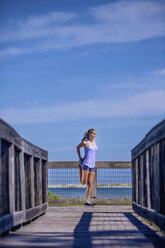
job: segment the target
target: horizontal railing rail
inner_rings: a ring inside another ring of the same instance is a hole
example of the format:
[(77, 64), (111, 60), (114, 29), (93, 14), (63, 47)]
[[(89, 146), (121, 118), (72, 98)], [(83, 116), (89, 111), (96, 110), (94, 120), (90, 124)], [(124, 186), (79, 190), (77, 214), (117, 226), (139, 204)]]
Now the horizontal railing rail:
[[(96, 168), (131, 168), (131, 162), (127, 161), (96, 161)], [(78, 162), (76, 161), (54, 161), (50, 162), (49, 160), (48, 164), (48, 168), (78, 168)]]
[(133, 189), (132, 187), (133, 195), (133, 209), (139, 214), (154, 223), (162, 229), (165, 230), (165, 119), (154, 127), (151, 130), (145, 137), (132, 151), (132, 173)]
[(35, 218), (45, 212), (47, 208), (48, 204), (48, 177), (47, 170), (48, 152), (32, 144), (24, 139), (10, 126), (7, 123), (0, 119), (0, 234), (9, 231), (12, 227), (18, 226), (31, 220)]
[[(132, 193), (131, 162), (127, 161), (97, 161), (96, 164), (95, 176), (93, 181), (91, 195), (91, 199), (93, 203), (114, 204), (124, 204), (131, 203)], [(48, 189), (50, 194), (49, 197), (49, 204), (62, 203), (81, 203), (84, 201), (85, 193), (85, 186), (81, 185), (79, 181), (78, 170), (78, 161), (54, 161), (52, 162), (48, 162)]]

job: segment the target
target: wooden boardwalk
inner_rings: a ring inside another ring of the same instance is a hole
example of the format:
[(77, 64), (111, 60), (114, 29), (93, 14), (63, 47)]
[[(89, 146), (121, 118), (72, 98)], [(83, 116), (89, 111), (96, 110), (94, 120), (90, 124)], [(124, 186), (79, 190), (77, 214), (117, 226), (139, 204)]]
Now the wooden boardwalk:
[(95, 206), (94, 208), (81, 206), (70, 206), (68, 207), (49, 207), (47, 213), (29, 224), (22, 227), (16, 231), (0, 239), (0, 247), (24, 248), (33, 247), (38, 248), (59, 247), (72, 248), (76, 247), (85, 248), (99, 248), (106, 247), (104, 248), (115, 247), (143, 247), (147, 248), (154, 247), (161, 248), (165, 247), (165, 236), (152, 227), (148, 225), (134, 214), (131, 207), (127, 206)]

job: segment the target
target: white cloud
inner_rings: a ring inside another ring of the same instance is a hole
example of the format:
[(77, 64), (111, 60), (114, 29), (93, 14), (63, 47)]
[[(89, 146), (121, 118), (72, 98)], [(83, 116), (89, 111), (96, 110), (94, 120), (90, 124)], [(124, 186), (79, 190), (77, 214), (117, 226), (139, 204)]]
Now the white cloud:
[(19, 124), (40, 123), (44, 123), (59, 122), (68, 120), (72, 120), (90, 118), (99, 118), (138, 117), (152, 117), (161, 115), (165, 115), (165, 91), (152, 91), (141, 94), (135, 95), (121, 101), (117, 101), (113, 102), (108, 99), (95, 99), (87, 101), (82, 101), (69, 103), (65, 103), (50, 107), (37, 108), (29, 109), (6, 109), (0, 110), (0, 116), (6, 121), (12, 124)]
[[(26, 23), (23, 23), (23, 25), (26, 24), (26, 26), (30, 27), (31, 28), (32, 26), (37, 28), (40, 27), (53, 24), (62, 24), (67, 22), (77, 17), (77, 15), (76, 13), (62, 12), (50, 12), (49, 14), (45, 15), (37, 16), (33, 16), (29, 17)], [(20, 22), (21, 26), (22, 26), (22, 22), (21, 24)]]
[(159, 75), (160, 76), (164, 76), (165, 74), (165, 68), (163, 68), (163, 69), (152, 72), (152, 74)]
[[(33, 44), (33, 50), (25, 50), (26, 46), (22, 48), (25, 53), (30, 52), (40, 52), (57, 49), (66, 49), (70, 47), (81, 46), (92, 44), (110, 42), (124, 42), (137, 41), (154, 37), (165, 35), (165, 20), (164, 16), (165, 12), (165, 5), (163, 1), (135, 1), (121, 0), (112, 3), (94, 8), (92, 8), (88, 11), (89, 23), (85, 25), (81, 23), (79, 18), (80, 14), (76, 13), (62, 12), (52, 12), (45, 15), (37, 16), (33, 16), (26, 19), (21, 19), (14, 21), (3, 28), (2, 27), (0, 42), (8, 42), (30, 40), (33, 42), (35, 38), (40, 44)], [(1, 51), (1, 56), (7, 55), (10, 53)], [(72, 21), (74, 19), (74, 23), (68, 21)], [(90, 21), (92, 17), (92, 24)]]
[(76, 13), (56, 12), (51, 12), (46, 15), (34, 16), (30, 16), (29, 18), (25, 19), (12, 20), (9, 24), (1, 28), (1, 33), (0, 42), (8, 42), (21, 40), (34, 39), (47, 38), (47, 36), (55, 35), (56, 34), (55, 29), (56, 28), (65, 23), (73, 19), (77, 16)]
[[(148, 91), (149, 88), (151, 92), (152, 91), (156, 91), (165, 89), (164, 79), (165, 71), (163, 68), (162, 70), (160, 70), (152, 72), (147, 72), (142, 75), (136, 77), (129, 77), (125, 79), (124, 76), (122, 79), (118, 80), (119, 79), (114, 79), (114, 81), (108, 78), (104, 78), (104, 82), (107, 82), (102, 84), (98, 87), (98, 92), (100, 92), (104, 94), (106, 93), (107, 94), (115, 95), (114, 92), (117, 93), (115, 92), (122, 92), (122, 96), (123, 94), (123, 92), (130, 94), (130, 92), (135, 92), (135, 91), (140, 93), (141, 92)], [(119, 96), (119, 94), (121, 98), (121, 95), (118, 93), (117, 96)]]
[[(146, 21), (150, 20), (155, 21), (159, 21), (164, 18), (164, 14), (165, 6), (163, 2), (157, 1), (143, 0), (145, 1), (133, 0), (135, 1), (121, 0), (123, 1), (118, 1), (104, 5), (94, 8), (90, 9), (93, 16), (97, 19), (103, 20), (107, 22), (124, 22), (122, 21), (141, 22), (146, 16)], [(154, 20), (151, 19), (155, 16)]]
[(2, 50), (0, 50), (0, 57), (6, 56), (17, 55), (25, 54), (30, 52), (30, 50), (28, 49), (23, 49), (12, 47)]

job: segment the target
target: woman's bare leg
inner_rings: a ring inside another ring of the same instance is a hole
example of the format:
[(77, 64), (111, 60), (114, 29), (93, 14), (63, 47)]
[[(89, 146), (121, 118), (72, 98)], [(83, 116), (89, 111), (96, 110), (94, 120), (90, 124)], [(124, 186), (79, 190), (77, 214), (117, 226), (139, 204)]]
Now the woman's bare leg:
[(82, 178), (82, 171), (80, 167), (79, 168), (79, 178), (81, 184)]
[(83, 170), (79, 169), (79, 175), (80, 183), (83, 185), (85, 185), (87, 182), (89, 171), (87, 170)]
[(92, 184), (94, 178), (95, 172), (89, 172), (87, 180), (87, 186), (86, 193), (86, 197), (85, 201), (88, 202), (90, 197), (91, 190)]

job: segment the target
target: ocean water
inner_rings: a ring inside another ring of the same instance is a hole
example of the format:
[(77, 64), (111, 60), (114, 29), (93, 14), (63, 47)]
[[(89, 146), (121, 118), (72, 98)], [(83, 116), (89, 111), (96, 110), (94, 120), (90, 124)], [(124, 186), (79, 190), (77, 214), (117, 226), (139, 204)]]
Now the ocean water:
[[(97, 187), (97, 197), (100, 198), (131, 198), (132, 196), (132, 188), (127, 186), (132, 184), (132, 177), (131, 168), (123, 168), (125, 169), (117, 168), (98, 168), (97, 171), (97, 185), (100, 187)], [(58, 195), (62, 198), (84, 198), (86, 189), (80, 185), (78, 173), (78, 168), (59, 168), (55, 169), (48, 169), (48, 185), (49, 191), (53, 194)], [(107, 185), (112, 186), (113, 184), (113, 187), (104, 187)], [(76, 187), (73, 187), (75, 183)]]
[[(111, 188), (103, 187), (97, 187), (97, 198), (131, 198), (132, 196), (132, 188), (130, 187), (115, 187)], [(48, 188), (48, 189), (52, 194), (60, 196), (60, 198), (84, 198), (85, 196), (86, 188), (72, 188), (65, 187), (61, 188)]]

